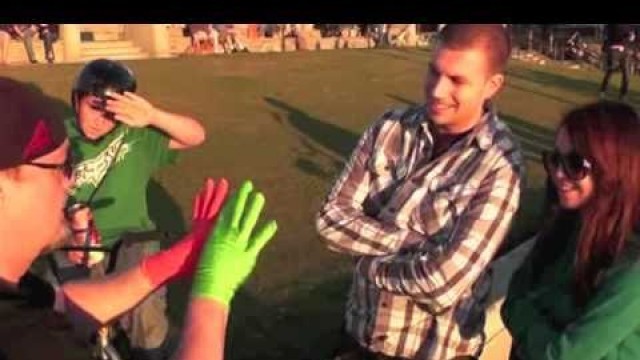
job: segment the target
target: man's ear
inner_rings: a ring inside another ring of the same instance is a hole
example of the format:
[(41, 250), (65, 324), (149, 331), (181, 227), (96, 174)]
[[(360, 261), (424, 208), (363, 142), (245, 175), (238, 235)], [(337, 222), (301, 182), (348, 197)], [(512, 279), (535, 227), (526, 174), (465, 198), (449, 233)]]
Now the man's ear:
[(4, 171), (0, 171), (0, 209), (4, 205), (6, 200), (6, 196), (8, 192), (9, 184), (10, 186), (9, 181), (13, 181), (12, 178), (15, 175), (8, 172), (13, 170), (2, 170)]
[(500, 73), (495, 73), (497, 74), (492, 75), (489, 79), (485, 85), (484, 96), (485, 100), (493, 98), (502, 88), (504, 86), (505, 78), (504, 74)]

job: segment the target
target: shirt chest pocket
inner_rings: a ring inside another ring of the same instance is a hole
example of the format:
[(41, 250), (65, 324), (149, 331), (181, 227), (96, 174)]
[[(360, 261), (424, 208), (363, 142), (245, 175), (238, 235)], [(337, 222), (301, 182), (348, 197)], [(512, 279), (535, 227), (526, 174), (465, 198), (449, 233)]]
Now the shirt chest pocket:
[(433, 245), (446, 245), (450, 239), (458, 220), (462, 215), (473, 197), (477, 191), (477, 187), (472, 184), (460, 184), (445, 180), (441, 181), (436, 179), (425, 186), (422, 192), (422, 196), (417, 202), (417, 206), (412, 210), (408, 225), (410, 229), (424, 234), (429, 237), (429, 242)]
[(367, 215), (376, 217), (380, 215), (379, 211), (386, 207), (389, 203), (394, 195), (396, 189), (401, 183), (397, 181), (401, 175), (398, 169), (402, 165), (398, 165), (398, 160), (386, 155), (383, 151), (380, 151), (370, 158), (367, 163), (367, 168), (370, 178), (370, 182), (369, 195), (363, 204)]
[(369, 158), (366, 165), (374, 185), (380, 190), (388, 187), (398, 180), (402, 178), (406, 175), (406, 167), (403, 161), (397, 157), (388, 155), (384, 151), (380, 150), (374, 153), (374, 155)]

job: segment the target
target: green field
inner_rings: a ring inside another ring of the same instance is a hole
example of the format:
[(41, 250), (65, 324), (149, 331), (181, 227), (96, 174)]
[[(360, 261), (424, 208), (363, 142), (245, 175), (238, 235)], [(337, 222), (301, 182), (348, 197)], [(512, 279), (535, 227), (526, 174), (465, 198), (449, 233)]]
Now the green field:
[[(208, 132), (208, 141), (198, 149), (184, 153), (177, 165), (164, 169), (150, 186), (149, 198), (154, 216), (164, 228), (183, 230), (190, 211), (191, 198), (206, 176), (226, 177), (236, 186), (242, 179), (251, 179), (265, 193), (267, 200), (266, 216), (277, 219), (281, 231), (264, 252), (253, 276), (234, 301), (230, 327), (228, 359), (323, 359), (336, 340), (350, 275), (350, 259), (328, 252), (314, 231), (314, 215), (363, 129), (389, 106), (420, 103), (423, 75), (430, 53), (419, 49), (391, 50), (378, 49), (256, 54), (135, 61), (127, 62), (139, 76), (139, 91), (159, 107), (193, 115), (204, 123)], [(528, 158), (528, 179), (521, 210), (509, 240), (512, 244), (534, 233), (539, 220), (536, 216), (542, 197), (543, 170), (539, 163), (539, 151), (551, 145), (553, 128), (563, 113), (573, 106), (596, 99), (601, 72), (573, 70), (557, 65), (539, 66), (513, 61), (509, 69), (508, 86), (499, 96), (498, 103), (501, 113), (519, 137)], [(0, 67), (0, 75), (32, 82), (61, 101), (59, 105), (68, 107), (68, 92), (79, 65)], [(187, 286), (183, 284), (171, 289), (172, 316), (179, 322), (185, 305)], [(632, 79), (631, 102), (640, 100), (637, 81)], [(612, 85), (617, 92), (620, 77), (615, 77)]]

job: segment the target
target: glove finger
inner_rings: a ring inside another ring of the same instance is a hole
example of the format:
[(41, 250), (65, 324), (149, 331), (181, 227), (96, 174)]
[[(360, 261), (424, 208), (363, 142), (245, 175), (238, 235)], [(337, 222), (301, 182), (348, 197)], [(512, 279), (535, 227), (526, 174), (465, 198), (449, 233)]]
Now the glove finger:
[(209, 200), (210, 200), (208, 206), (207, 219), (213, 219), (219, 213), (222, 206), (224, 204), (228, 194), (229, 185), (227, 180), (225, 178), (221, 178), (216, 185), (215, 189), (212, 189), (212, 195)]
[(238, 191), (236, 200), (233, 206), (232, 214), (231, 219), (231, 225), (230, 223), (232, 229), (239, 229), (240, 223), (246, 204), (248, 198), (253, 189), (253, 184), (249, 181), (244, 181), (241, 187)]
[(248, 250), (251, 254), (257, 257), (266, 244), (273, 238), (276, 233), (278, 228), (276, 220), (270, 220), (267, 224), (263, 226), (258, 230), (256, 235), (251, 239), (251, 243)]
[(264, 207), (265, 203), (265, 196), (261, 193), (253, 193), (250, 198), (249, 202), (248, 207), (245, 208), (244, 215), (241, 221), (240, 228), (240, 239), (246, 239), (248, 240), (256, 225), (258, 221), (260, 215)]

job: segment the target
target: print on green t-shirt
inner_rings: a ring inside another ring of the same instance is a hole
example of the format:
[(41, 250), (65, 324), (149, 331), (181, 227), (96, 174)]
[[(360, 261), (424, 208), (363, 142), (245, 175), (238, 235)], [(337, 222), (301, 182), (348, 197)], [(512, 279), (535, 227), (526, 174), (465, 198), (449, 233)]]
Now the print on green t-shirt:
[[(76, 173), (76, 180), (70, 198), (71, 202), (86, 202), (99, 184), (99, 187), (90, 205), (93, 212), (95, 223), (102, 237), (103, 245), (112, 246), (124, 232), (138, 232), (152, 230), (156, 228), (149, 216), (147, 206), (147, 185), (156, 170), (162, 166), (175, 161), (176, 151), (168, 149), (169, 136), (154, 128), (132, 128), (121, 124), (97, 142), (90, 141), (81, 134), (73, 118), (66, 121)], [(100, 186), (100, 180), (105, 177)]]

